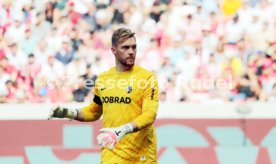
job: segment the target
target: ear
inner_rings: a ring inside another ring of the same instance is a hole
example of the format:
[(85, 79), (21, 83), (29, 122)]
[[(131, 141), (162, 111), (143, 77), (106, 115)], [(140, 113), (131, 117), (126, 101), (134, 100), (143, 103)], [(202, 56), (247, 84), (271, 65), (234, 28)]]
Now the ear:
[(115, 47), (111, 47), (111, 50), (114, 55), (116, 54), (116, 50)]

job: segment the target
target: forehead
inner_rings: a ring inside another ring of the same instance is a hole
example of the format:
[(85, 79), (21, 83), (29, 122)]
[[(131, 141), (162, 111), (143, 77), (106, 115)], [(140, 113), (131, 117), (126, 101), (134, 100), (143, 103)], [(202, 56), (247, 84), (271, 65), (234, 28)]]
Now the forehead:
[(129, 46), (136, 45), (136, 39), (133, 37), (129, 38), (128, 38), (119, 42), (118, 45), (119, 46)]

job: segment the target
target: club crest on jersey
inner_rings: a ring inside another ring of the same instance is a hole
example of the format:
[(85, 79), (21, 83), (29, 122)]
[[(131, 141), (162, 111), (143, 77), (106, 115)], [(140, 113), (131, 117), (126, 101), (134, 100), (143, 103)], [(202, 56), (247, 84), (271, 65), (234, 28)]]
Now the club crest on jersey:
[(128, 93), (131, 93), (132, 91), (132, 86), (128, 86), (126, 89), (127, 94)]

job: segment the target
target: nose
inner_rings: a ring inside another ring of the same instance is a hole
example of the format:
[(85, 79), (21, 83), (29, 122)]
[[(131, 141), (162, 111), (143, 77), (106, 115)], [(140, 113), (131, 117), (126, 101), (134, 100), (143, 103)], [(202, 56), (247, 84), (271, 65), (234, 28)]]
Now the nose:
[(136, 50), (132, 48), (129, 48), (128, 54), (129, 53), (131, 55), (133, 55), (134, 54)]

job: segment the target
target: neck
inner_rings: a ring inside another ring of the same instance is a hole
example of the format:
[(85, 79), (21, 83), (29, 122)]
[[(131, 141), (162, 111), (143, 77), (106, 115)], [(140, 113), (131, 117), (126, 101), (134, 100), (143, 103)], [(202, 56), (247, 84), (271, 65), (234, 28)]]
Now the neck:
[(130, 70), (134, 67), (132, 66), (126, 66), (119, 63), (116, 63), (116, 70), (119, 72), (125, 72)]

